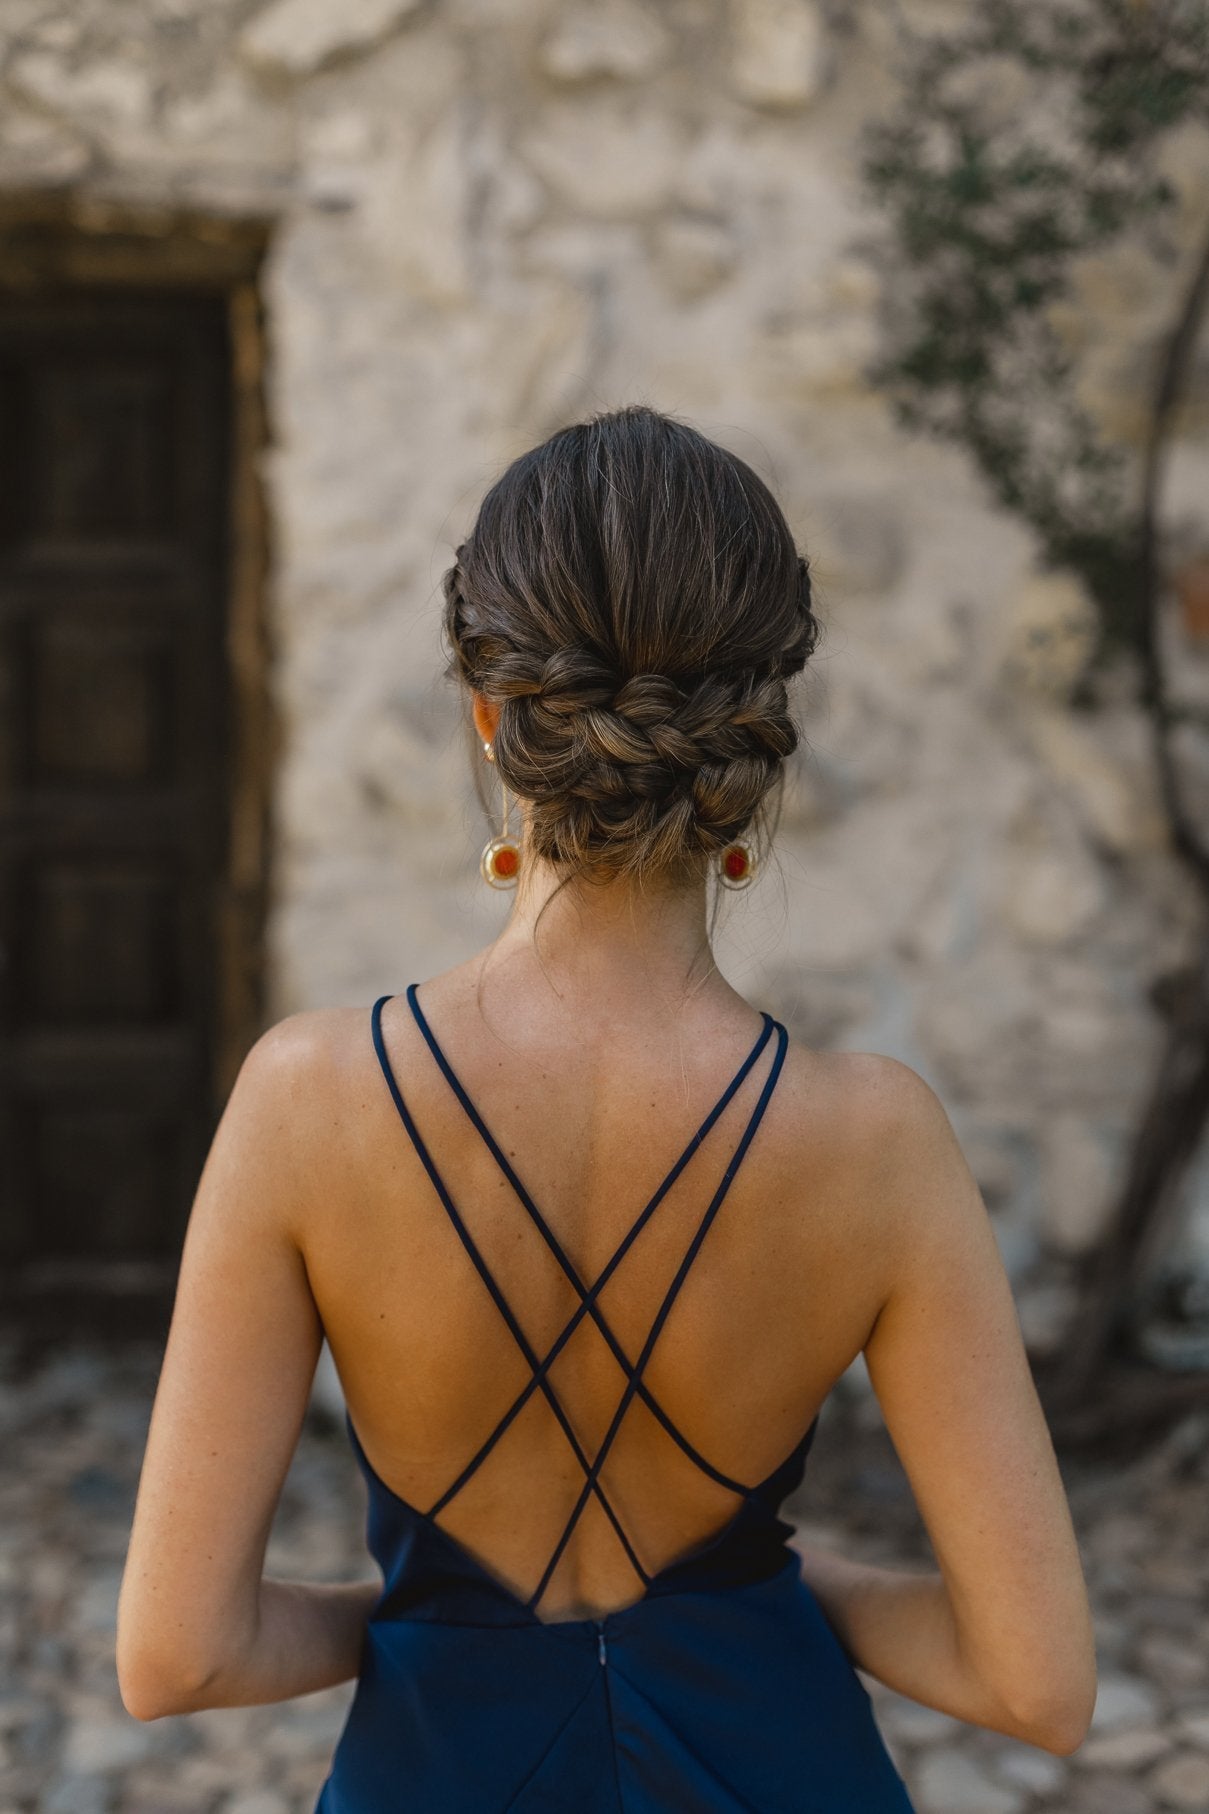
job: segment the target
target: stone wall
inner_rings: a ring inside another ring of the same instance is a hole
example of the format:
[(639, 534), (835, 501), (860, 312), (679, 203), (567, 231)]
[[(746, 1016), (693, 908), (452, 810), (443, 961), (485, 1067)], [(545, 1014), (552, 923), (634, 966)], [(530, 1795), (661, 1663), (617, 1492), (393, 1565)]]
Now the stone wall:
[[(867, 250), (880, 225), (858, 185), (856, 140), (863, 121), (895, 98), (892, 10), (784, 0), (591, 0), (73, 0), (6, 0), (1, 24), (0, 193), (58, 192), (132, 211), (181, 208), (272, 223), (263, 290), (268, 322), (275, 696), (286, 728), (276, 804), (278, 854), (271, 936), (272, 1015), (330, 1002), (363, 1002), (460, 959), (493, 933), (507, 907), (476, 874), (484, 830), (454, 696), (439, 676), (439, 578), (485, 487), (513, 455), (576, 415), (638, 399), (678, 413), (743, 455), (773, 484), (813, 564), (827, 634), (801, 696), (807, 744), (788, 791), (776, 868), (727, 908), (719, 947), (727, 973), (814, 1042), (888, 1051), (918, 1067), (944, 1097), (986, 1195), (1039, 1342), (1060, 1325), (1062, 1262), (1093, 1241), (1160, 1041), (1148, 985), (1192, 948), (1197, 909), (1167, 845), (1143, 723), (1126, 673), (1106, 681), (1101, 711), (1077, 714), (1067, 703), (1088, 657), (1090, 605), (1072, 582), (1038, 572), (1029, 533), (992, 507), (961, 453), (904, 437), (863, 374), (876, 347), (880, 280)], [(1129, 249), (1087, 267), (1070, 330), (1088, 341), (1091, 400), (1128, 417), (1135, 323), (1153, 302)], [(1190, 228), (1209, 213), (1209, 133), (1190, 134), (1176, 159)], [(1184, 506), (1207, 493), (1205, 410), (1189, 420), (1173, 483)], [(943, 26), (962, 6), (913, 0), (908, 14)]]

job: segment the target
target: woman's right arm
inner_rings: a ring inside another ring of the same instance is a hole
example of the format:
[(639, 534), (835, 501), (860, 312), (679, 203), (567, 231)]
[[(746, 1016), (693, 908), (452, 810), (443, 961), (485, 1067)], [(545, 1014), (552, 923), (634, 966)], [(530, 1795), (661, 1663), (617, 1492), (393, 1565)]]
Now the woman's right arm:
[(1077, 1748), (1088, 1730), (1097, 1691), (1094, 1630), (1073, 1524), (1049, 1431), (1034, 1385), (1010, 1287), (988, 1212), (941, 1101), (918, 1073), (895, 1059), (853, 1054), (869, 1114), (861, 1114), (877, 1225), (887, 1245), (889, 1289), (864, 1350), (869, 1376), (931, 1542), (938, 1569), (927, 1573), (881, 1569), (808, 1550), (802, 1569), (855, 1663), (889, 1687), (951, 1714), (1064, 1754)]

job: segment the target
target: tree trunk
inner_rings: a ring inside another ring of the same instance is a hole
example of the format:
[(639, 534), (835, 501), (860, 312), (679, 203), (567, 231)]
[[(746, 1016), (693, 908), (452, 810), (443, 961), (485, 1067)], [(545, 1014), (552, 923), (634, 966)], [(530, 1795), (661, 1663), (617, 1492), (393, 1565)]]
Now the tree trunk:
[[(1125, 1181), (1105, 1238), (1085, 1270), (1081, 1304), (1062, 1375), (1053, 1384), (1054, 1408), (1086, 1405), (1104, 1363), (1118, 1345), (1128, 1311), (1131, 1291), (1168, 1222), (1177, 1189), (1209, 1125), (1209, 960), (1203, 955), (1199, 964), (1175, 981), (1168, 1004), (1168, 1040), (1137, 1133)], [(1139, 622), (1143, 668), (1142, 700), (1150, 714), (1160, 789), (1170, 822), (1174, 849), (1204, 898), (1209, 924), (1209, 848), (1183, 792), (1171, 741), (1173, 718), (1161, 657), (1159, 607), (1162, 587), (1159, 504), (1172, 423), (1186, 385), (1209, 300), (1209, 236), (1205, 237), (1158, 365), (1142, 475), (1139, 527)]]
[[(1054, 1380), (1051, 1396), (1056, 1412), (1074, 1410), (1097, 1385), (1103, 1363), (1120, 1348), (1132, 1292), (1169, 1224), (1179, 1186), (1209, 1127), (1209, 967), (1207, 963), (1177, 978), (1169, 1008), (1167, 1044), (1138, 1127), (1126, 1177), (1106, 1235), (1086, 1264), (1082, 1294), (1083, 1307), (1065, 1351), (1060, 1375)], [(1209, 1375), (1204, 1376), (1204, 1391), (1209, 1398)]]

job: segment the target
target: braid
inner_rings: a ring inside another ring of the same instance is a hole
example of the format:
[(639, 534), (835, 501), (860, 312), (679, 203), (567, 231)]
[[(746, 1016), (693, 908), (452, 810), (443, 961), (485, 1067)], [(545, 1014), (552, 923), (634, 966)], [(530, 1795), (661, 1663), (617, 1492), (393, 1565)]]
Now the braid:
[[(799, 741), (786, 686), (814, 652), (821, 628), (813, 611), (808, 561), (793, 549), (781, 516), (749, 468), (712, 448), (733, 491), (733, 470), (739, 471), (743, 505), (765, 537), (752, 548), (753, 531), (720, 540), (739, 544), (732, 569), (691, 536), (666, 564), (678, 577), (655, 597), (642, 595), (646, 577), (627, 565), (611, 582), (602, 567), (601, 525), (561, 518), (553, 528), (540, 514), (554, 507), (525, 488), (522, 509), (514, 502), (504, 525), (507, 474), (483, 503), (478, 522), (443, 577), (445, 634), (452, 672), (501, 709), (494, 743), (497, 769), (504, 784), (528, 805), (529, 832), (536, 855), (577, 870), (638, 875), (657, 869), (693, 867), (746, 831)], [(668, 422), (638, 408), (604, 421)], [(525, 458), (509, 469), (523, 485)], [(625, 560), (634, 562), (633, 540), (625, 537)]]

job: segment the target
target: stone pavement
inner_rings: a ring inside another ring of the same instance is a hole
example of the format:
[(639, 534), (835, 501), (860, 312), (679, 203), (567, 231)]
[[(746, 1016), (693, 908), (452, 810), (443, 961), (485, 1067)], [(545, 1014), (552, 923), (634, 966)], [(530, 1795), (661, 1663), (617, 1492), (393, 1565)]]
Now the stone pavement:
[[(0, 1350), (0, 1607), (0, 1814), (310, 1814), (350, 1698), (351, 1683), (291, 1702), (139, 1723), (124, 1713), (112, 1661), (116, 1599), (160, 1351), (146, 1341), (119, 1347), (81, 1341), (27, 1367), (12, 1346)], [(1102, 1679), (1093, 1732), (1068, 1760), (962, 1724), (867, 1682), (880, 1722), (921, 1814), (1137, 1814), (1171, 1810), (1209, 1811), (1209, 1566), (1206, 1555), (1209, 1413), (1188, 1418), (1149, 1459), (1126, 1469), (1064, 1468), (1096, 1610)], [(926, 1540), (873, 1402), (843, 1381), (826, 1407), (802, 1492), (790, 1508), (805, 1534), (876, 1562), (927, 1560)], [(363, 1548), (363, 1487), (341, 1430), (318, 1412), (309, 1420), (286, 1483), (267, 1558), (268, 1572), (302, 1578), (365, 1578), (372, 1570)]]

